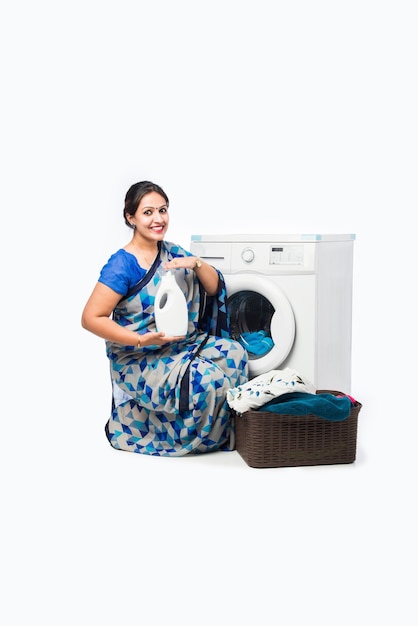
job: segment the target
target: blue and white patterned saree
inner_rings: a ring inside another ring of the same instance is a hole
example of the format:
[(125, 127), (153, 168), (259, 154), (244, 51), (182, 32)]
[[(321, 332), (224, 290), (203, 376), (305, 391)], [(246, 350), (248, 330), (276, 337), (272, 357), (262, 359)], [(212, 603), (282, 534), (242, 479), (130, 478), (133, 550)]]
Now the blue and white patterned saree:
[[(112, 384), (112, 412), (106, 426), (107, 437), (114, 448), (144, 454), (162, 456), (177, 456), (221, 450), (232, 450), (235, 446), (234, 428), (230, 408), (226, 400), (228, 390), (248, 381), (248, 367), (247, 354), (239, 342), (230, 339), (225, 284), (219, 271), (219, 291), (216, 297), (207, 297), (193, 270), (177, 269), (174, 275), (188, 302), (188, 333), (185, 339), (164, 345), (138, 348), (106, 342), (107, 355), (110, 360)], [(160, 251), (151, 268), (131, 292), (119, 302), (113, 314), (116, 322), (142, 334), (155, 330), (154, 301), (163, 274), (162, 263), (174, 258), (191, 255), (182, 248), (166, 241), (160, 243)]]

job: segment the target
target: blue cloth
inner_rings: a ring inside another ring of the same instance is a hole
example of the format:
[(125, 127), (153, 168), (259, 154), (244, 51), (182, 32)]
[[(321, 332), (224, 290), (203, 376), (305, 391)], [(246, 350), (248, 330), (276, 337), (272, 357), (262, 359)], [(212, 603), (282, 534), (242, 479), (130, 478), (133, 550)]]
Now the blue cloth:
[(259, 331), (255, 332), (243, 332), (238, 340), (248, 353), (253, 354), (260, 356), (268, 353), (272, 348), (274, 344), (271, 338), (267, 335), (265, 331)]
[(262, 406), (257, 410), (280, 414), (299, 415), (304, 415), (311, 414), (330, 421), (341, 421), (348, 418), (351, 411), (352, 403), (349, 397), (345, 396), (341, 397), (325, 393), (314, 394), (299, 392), (292, 392), (275, 398)]
[(102, 269), (98, 281), (113, 289), (115, 292), (125, 296), (133, 286), (139, 282), (146, 275), (146, 270), (141, 268), (135, 256), (123, 249), (120, 249), (110, 257)]

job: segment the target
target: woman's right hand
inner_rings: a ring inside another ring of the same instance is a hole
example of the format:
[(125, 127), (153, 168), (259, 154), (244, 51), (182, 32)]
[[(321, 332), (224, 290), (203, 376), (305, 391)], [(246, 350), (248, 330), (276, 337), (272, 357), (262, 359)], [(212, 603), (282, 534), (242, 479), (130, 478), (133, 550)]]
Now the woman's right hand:
[(148, 332), (137, 336), (141, 339), (141, 347), (156, 345), (161, 346), (167, 343), (174, 342), (178, 341), (185, 338), (185, 336), (167, 336), (164, 332), (160, 331), (161, 332)]

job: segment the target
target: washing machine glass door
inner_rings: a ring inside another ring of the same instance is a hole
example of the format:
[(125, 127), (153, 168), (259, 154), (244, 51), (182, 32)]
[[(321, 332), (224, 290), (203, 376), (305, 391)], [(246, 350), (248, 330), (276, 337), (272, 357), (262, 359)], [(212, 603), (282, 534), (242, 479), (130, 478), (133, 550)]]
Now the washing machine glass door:
[(224, 275), (226, 287), (231, 324), (231, 336), (246, 348), (249, 356), (249, 372), (251, 378), (274, 369), (279, 369), (280, 364), (286, 359), (293, 345), (295, 334), (295, 320), (292, 308), (289, 301), (278, 285), (260, 275), (248, 274)]

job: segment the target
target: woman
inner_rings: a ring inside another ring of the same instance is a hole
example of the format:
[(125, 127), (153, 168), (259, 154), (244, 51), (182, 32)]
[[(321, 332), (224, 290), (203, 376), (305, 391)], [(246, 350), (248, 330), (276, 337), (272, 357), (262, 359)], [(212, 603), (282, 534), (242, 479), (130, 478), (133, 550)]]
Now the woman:
[[(133, 231), (132, 240), (111, 256), (104, 267), (82, 314), (82, 327), (105, 339), (112, 380), (112, 411), (105, 430), (110, 443), (114, 448), (151, 455), (176, 456), (220, 450), (233, 450), (235, 445), (234, 430), (226, 395), (228, 390), (246, 382), (248, 378), (247, 355), (241, 344), (230, 339), (225, 287), (221, 273), (204, 261), (195, 257), (179, 246), (164, 240), (169, 224), (169, 199), (161, 187), (147, 180), (130, 186), (125, 198), (124, 221)], [(153, 303), (165, 270), (172, 270), (187, 300), (188, 308), (188, 331), (186, 337), (172, 337), (156, 330)]]

